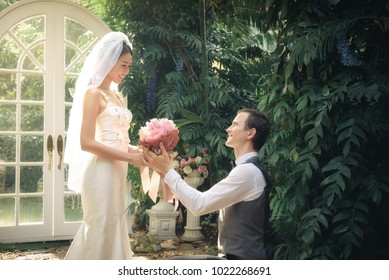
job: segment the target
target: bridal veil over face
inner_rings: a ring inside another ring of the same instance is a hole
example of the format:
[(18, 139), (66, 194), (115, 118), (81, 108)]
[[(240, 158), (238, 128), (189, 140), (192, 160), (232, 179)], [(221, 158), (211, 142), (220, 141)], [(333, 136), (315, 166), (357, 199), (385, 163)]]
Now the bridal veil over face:
[[(81, 184), (86, 165), (90, 154), (81, 150), (80, 139), (80, 135), (83, 112), (83, 102), (85, 93), (89, 89), (99, 87), (107, 75), (116, 63), (122, 51), (124, 41), (132, 50), (132, 46), (127, 36), (120, 32), (110, 32), (105, 35), (96, 45), (86, 59), (76, 84), (72, 108), (70, 112), (69, 124), (64, 158), (64, 162), (69, 164), (68, 175), (68, 188), (77, 192), (81, 192)], [(113, 90), (117, 89), (118, 85), (112, 81), (110, 88)]]

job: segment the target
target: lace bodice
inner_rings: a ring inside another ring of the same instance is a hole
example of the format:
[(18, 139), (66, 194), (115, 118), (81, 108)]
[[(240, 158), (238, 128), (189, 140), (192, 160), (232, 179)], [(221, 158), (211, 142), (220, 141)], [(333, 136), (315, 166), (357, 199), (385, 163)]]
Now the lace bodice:
[(100, 113), (97, 120), (96, 133), (96, 140), (109, 146), (114, 147), (127, 147), (130, 141), (128, 134), (128, 130), (132, 119), (132, 113), (126, 108), (116, 105), (108, 100), (107, 105), (104, 111)]

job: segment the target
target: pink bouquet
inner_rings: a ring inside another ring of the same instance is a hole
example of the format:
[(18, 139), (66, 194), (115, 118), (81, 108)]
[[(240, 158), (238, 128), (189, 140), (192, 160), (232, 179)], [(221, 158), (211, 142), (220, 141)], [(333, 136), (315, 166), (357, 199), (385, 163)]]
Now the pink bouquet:
[[(173, 121), (163, 118), (160, 119), (154, 118), (147, 122), (146, 121), (146, 126), (140, 128), (139, 133), (139, 140), (138, 144), (146, 147), (155, 153), (160, 155), (160, 142), (162, 142), (167, 151), (170, 152), (175, 148), (179, 140), (178, 136), (179, 132)], [(150, 178), (150, 168), (140, 166), (142, 184), (144, 193), (148, 193), (151, 199), (156, 203), (160, 184), (161, 182), (163, 195), (164, 199), (169, 202), (173, 200), (173, 195), (169, 188), (163, 180), (161, 180), (159, 174), (153, 171)], [(178, 200), (175, 200), (175, 207), (177, 210), (178, 204)]]
[(154, 118), (147, 122), (146, 121), (146, 126), (140, 128), (139, 133), (139, 145), (143, 145), (154, 152), (158, 154), (160, 153), (159, 146), (162, 141), (167, 151), (170, 152), (175, 148), (179, 140), (178, 136), (179, 132), (173, 121), (165, 118), (158, 119)]

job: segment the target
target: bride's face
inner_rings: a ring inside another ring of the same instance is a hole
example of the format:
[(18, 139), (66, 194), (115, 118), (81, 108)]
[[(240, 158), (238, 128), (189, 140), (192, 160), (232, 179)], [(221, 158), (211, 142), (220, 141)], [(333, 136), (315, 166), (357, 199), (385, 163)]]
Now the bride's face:
[(120, 84), (124, 78), (128, 75), (131, 63), (132, 63), (132, 57), (130, 53), (126, 53), (121, 56), (120, 56), (118, 60), (109, 73), (108, 76), (111, 80), (117, 84)]

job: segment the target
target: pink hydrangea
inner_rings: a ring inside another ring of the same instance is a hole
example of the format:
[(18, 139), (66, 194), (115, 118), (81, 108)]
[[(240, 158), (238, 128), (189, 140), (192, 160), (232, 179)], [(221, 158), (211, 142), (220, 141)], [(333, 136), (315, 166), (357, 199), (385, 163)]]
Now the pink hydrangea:
[(140, 128), (139, 133), (139, 144), (144, 146), (152, 150), (157, 153), (159, 153), (159, 148), (160, 142), (164, 142), (163, 143), (167, 151), (172, 151), (176, 146), (179, 140), (178, 136), (179, 132), (173, 121), (165, 118), (158, 119), (154, 118), (147, 122), (146, 121), (146, 126)]

